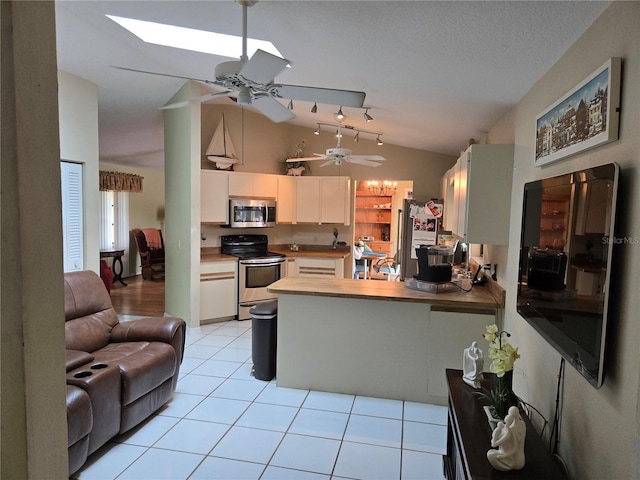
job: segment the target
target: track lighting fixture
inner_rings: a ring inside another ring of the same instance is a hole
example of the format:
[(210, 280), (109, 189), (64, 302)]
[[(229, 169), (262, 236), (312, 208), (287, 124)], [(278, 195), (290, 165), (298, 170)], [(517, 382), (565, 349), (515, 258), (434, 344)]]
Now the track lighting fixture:
[(293, 102), (291, 99), (290, 101), (287, 108), (290, 110), (293, 110)]
[(312, 108), (311, 109), (311, 113), (317, 113), (317, 103), (314, 102), (314, 104)]
[(369, 108), (365, 108), (365, 113), (363, 114), (364, 118), (367, 123), (372, 121), (374, 120), (372, 116), (368, 114), (368, 112)]
[(354, 143), (358, 143), (360, 138), (360, 133), (374, 135), (378, 138), (376, 138), (377, 145), (383, 145), (381, 138), (382, 133), (378, 132), (364, 130), (355, 128), (350, 125), (330, 123), (317, 122), (317, 128), (312, 132), (316, 135), (320, 135), (321, 126), (338, 127), (335, 134), (337, 138), (341, 138), (345, 131), (351, 131), (355, 132), (353, 139)]

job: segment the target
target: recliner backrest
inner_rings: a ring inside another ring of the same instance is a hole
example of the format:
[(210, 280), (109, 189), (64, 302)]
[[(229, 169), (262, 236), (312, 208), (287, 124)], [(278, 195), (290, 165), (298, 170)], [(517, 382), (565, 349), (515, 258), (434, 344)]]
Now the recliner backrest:
[(94, 271), (81, 271), (64, 273), (65, 307), (65, 339), (66, 349), (93, 352), (105, 346), (109, 343), (112, 328), (120, 322), (111, 302), (111, 298), (99, 276)]

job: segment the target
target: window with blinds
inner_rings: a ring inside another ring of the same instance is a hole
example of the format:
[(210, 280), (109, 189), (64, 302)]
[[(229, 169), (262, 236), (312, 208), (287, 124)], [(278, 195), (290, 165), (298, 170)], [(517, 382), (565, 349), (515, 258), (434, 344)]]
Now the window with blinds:
[(83, 200), (82, 165), (68, 162), (61, 162), (62, 209), (63, 231), (63, 250), (64, 272), (84, 270)]

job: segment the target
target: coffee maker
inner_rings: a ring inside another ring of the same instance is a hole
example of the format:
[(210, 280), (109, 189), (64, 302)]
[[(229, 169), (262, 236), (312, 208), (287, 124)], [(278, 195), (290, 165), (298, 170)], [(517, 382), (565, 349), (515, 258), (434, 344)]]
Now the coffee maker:
[(447, 245), (420, 245), (416, 247), (416, 253), (418, 260), (418, 274), (413, 277), (422, 281), (436, 283), (443, 283), (450, 282), (452, 277), (452, 273), (454, 252), (452, 247)]

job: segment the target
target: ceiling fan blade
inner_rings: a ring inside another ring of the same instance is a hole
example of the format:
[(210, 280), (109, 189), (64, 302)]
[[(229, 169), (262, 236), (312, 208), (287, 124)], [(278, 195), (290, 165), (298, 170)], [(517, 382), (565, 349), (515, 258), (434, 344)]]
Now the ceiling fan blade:
[(293, 113), (273, 98), (269, 96), (261, 96), (253, 99), (251, 105), (255, 107), (261, 113), (275, 123), (277, 123), (290, 120), (296, 116)]
[(380, 166), (381, 164), (369, 160), (358, 158), (357, 158), (350, 157), (346, 158), (347, 162), (361, 165), (365, 166), (376, 167)]
[(183, 101), (170, 104), (164, 106), (159, 108), (161, 110), (174, 109), (179, 108), (198, 102), (204, 102), (218, 96), (228, 96), (234, 92), (228, 91), (223, 92), (211, 92), (205, 95), (187, 101)]
[(291, 85), (273, 85), (270, 89), (275, 95), (279, 97), (302, 101), (314, 102), (326, 104), (339, 105), (346, 107), (353, 107), (362, 108), (366, 96), (365, 92), (354, 91)]
[(332, 165), (336, 165), (334, 164), (340, 165), (340, 163), (336, 162), (336, 160), (334, 157), (326, 162), (320, 165), (320, 167), (321, 167)]
[(286, 60), (269, 53), (262, 50), (258, 49), (249, 60), (245, 62), (240, 71), (239, 75), (246, 79), (261, 85), (266, 85), (272, 83), (276, 75), (283, 71), (290, 62)]
[(384, 161), (387, 159), (386, 158), (380, 155), (350, 155), (350, 159), (372, 160), (375, 161)]
[(112, 66), (110, 67), (126, 71), (155, 75), (188, 80), (192, 80), (200, 82), (207, 84), (216, 84), (216, 82), (211, 80), (194, 78), (192, 77), (183, 76), (156, 72), (141, 70), (126, 67), (116, 66)]
[(310, 157), (305, 157), (291, 158), (287, 159), (287, 162), (302, 162), (306, 161), (323, 160), (327, 158), (325, 155), (321, 155), (313, 154), (318, 156)]

